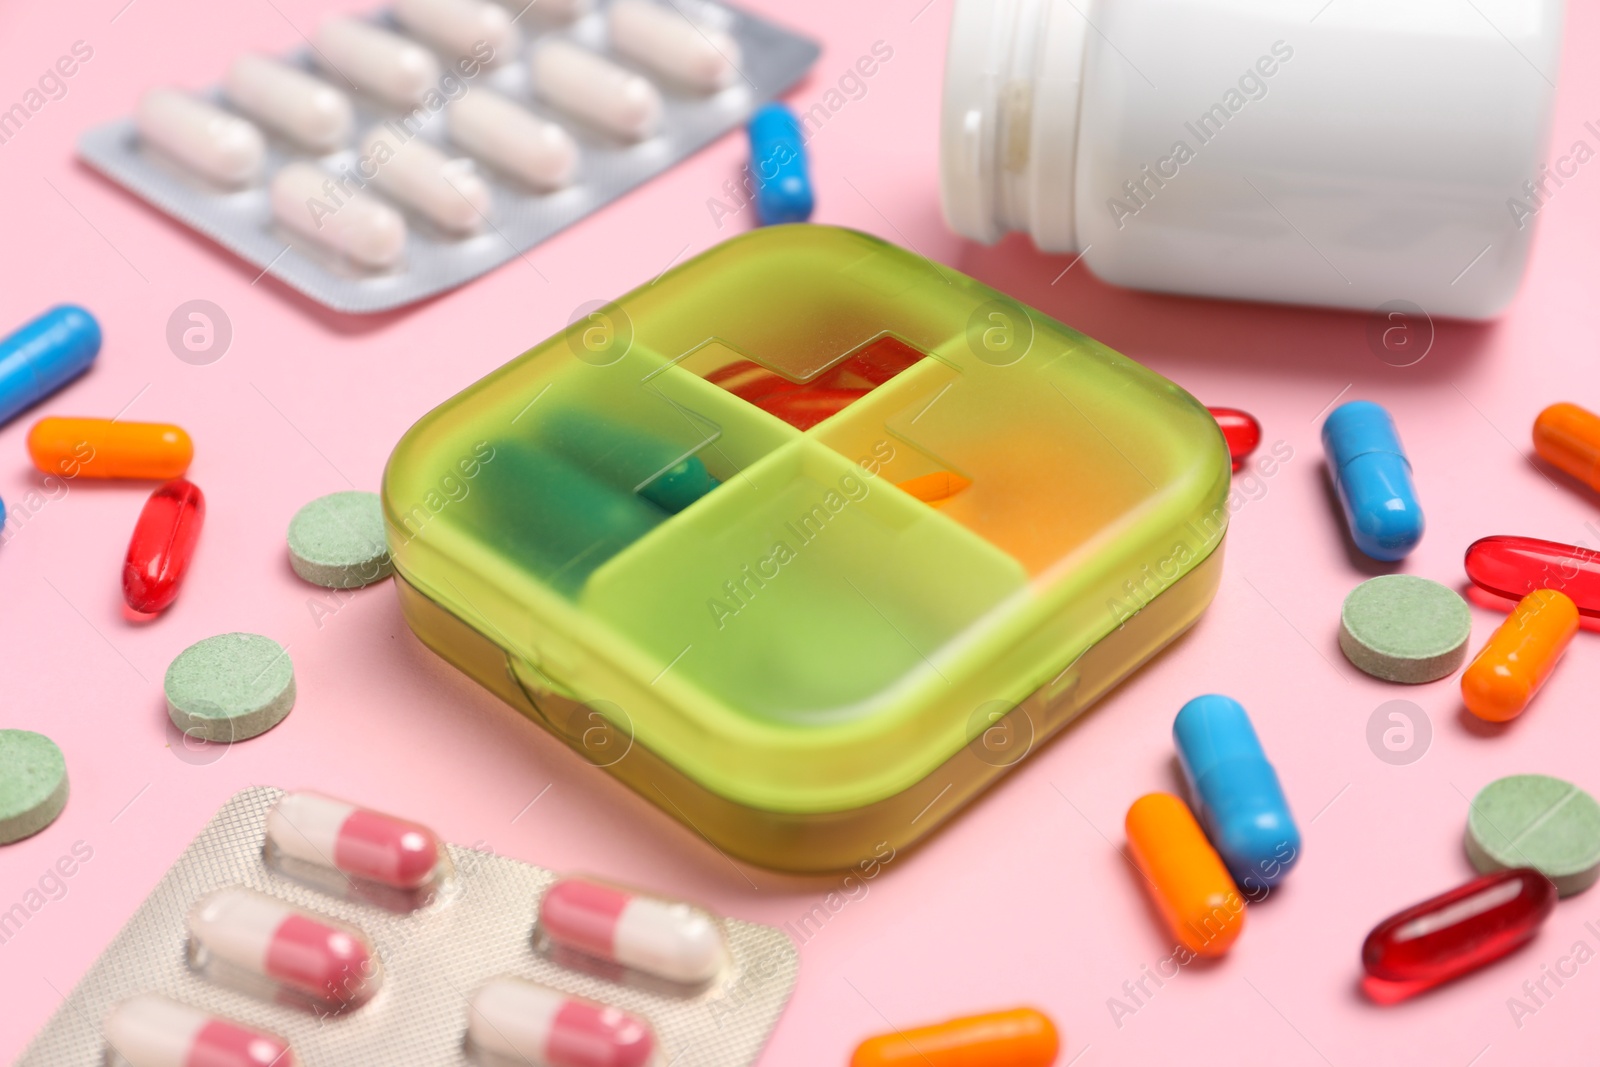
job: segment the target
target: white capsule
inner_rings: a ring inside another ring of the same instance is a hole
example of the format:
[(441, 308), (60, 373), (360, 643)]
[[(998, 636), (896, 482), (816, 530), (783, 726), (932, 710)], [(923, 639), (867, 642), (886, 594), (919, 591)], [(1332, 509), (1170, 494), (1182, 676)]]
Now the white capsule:
[(548, 190), (563, 187), (571, 182), (578, 163), (578, 149), (571, 136), (557, 124), (547, 122), (509, 100), (486, 89), (478, 89), (457, 100), (447, 111), (448, 130), (453, 141), (469, 152), (537, 189)]
[(337, 15), (324, 21), (315, 35), (314, 48), (318, 61), (336, 75), (347, 79), (362, 91), (395, 105), (408, 108), (420, 105), (426, 93), (438, 85), (441, 73), (437, 60), (427, 49), (403, 37), (366, 22)]
[(229, 71), (225, 87), (229, 99), (236, 107), (306, 147), (325, 152), (342, 145), (350, 136), (353, 125), (352, 105), (345, 94), (299, 68), (255, 54), (246, 54), (235, 61)]
[(624, 139), (639, 140), (654, 134), (661, 122), (663, 105), (659, 90), (645, 78), (622, 68), (585, 49), (566, 41), (553, 38), (536, 45), (530, 60), (530, 73), (535, 91), (561, 108)]
[(674, 8), (649, 0), (616, 0), (606, 13), (611, 44), (618, 52), (659, 73), (688, 86), (705, 91), (727, 88), (737, 76), (742, 54), (739, 45), (730, 35), (720, 30), (699, 25)]
[(184, 92), (167, 88), (154, 88), (145, 93), (137, 108), (136, 125), (141, 136), (205, 177), (224, 185), (243, 185), (260, 174), (265, 154), (265, 142), (261, 133), (252, 123)]
[(283, 1039), (223, 1019), (160, 996), (143, 994), (117, 1004), (104, 1023), (104, 1036), (120, 1067), (191, 1067), (201, 1064), (237, 1067), (294, 1067), (298, 1060)]
[(517, 16), (526, 13), (530, 13), (542, 20), (549, 22), (569, 22), (593, 9), (593, 0), (500, 0)]
[(412, 33), (431, 41), (452, 57), (472, 57), (486, 63), (512, 54), (520, 47), (520, 34), (506, 9), (485, 0), (396, 0), (393, 10), (396, 18)]
[(476, 1049), (519, 1063), (528, 1063), (546, 1067), (646, 1067), (657, 1062), (657, 1039), (646, 1021), (613, 1007), (591, 1002), (518, 979), (496, 978), (482, 987), (469, 1003), (469, 1040)]
[(400, 213), (369, 196), (341, 187), (333, 176), (310, 163), (296, 162), (282, 167), (271, 185), (271, 199), (275, 217), (290, 230), (315, 241), (367, 268), (384, 268), (396, 264), (403, 254), (407, 229)]
[(361, 142), (361, 173), (372, 175), (370, 183), (393, 199), (413, 209), (444, 230), (457, 234), (471, 233), (481, 228), (491, 204), (491, 190), (469, 159), (452, 159), (418, 136), (403, 141), (393, 128), (381, 125), (368, 132)]

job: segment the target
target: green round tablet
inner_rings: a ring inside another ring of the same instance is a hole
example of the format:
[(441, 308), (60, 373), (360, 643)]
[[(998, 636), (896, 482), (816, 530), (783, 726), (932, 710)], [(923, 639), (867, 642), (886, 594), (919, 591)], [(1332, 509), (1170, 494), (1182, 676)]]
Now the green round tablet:
[(181, 731), (206, 741), (232, 742), (257, 736), (281, 722), (293, 707), (296, 693), (292, 664), (285, 649), (269, 638), (247, 633), (230, 633), (207, 638), (187, 648), (169, 665), (164, 682), (170, 718)]
[(314, 584), (330, 588), (357, 588), (388, 578), (394, 569), (387, 549), (380, 497), (373, 492), (345, 491), (323, 496), (303, 506), (293, 517), (288, 530), (288, 543), (292, 567), (301, 578)]
[(58, 746), (44, 735), (20, 729), (0, 729), (0, 844), (14, 842), (38, 832), (53, 822), (65, 807), (69, 791), (65, 760)]
[(1431, 682), (1454, 673), (1465, 660), (1471, 628), (1470, 610), (1460, 595), (1440, 583), (1412, 575), (1384, 575), (1360, 584), (1346, 598), (1342, 608), (1339, 644), (1347, 659), (1363, 672), (1386, 681), (1410, 684)]
[(1482, 874), (1514, 867), (1534, 867), (1551, 880), (1563, 898), (1592, 886), (1600, 875), (1600, 804), (1586, 792), (1572, 784), (1553, 777), (1531, 774), (1502, 777), (1482, 789), (1471, 803), (1465, 842), (1469, 859)]

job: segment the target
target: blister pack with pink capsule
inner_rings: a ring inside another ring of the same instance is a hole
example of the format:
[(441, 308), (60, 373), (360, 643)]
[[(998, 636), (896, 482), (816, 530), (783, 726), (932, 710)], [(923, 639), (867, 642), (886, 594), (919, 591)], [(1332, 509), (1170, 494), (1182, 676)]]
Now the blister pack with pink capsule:
[(24, 1053), (18, 1067), (181, 1067), (198, 1062), (281, 1067), (365, 1063), (399, 1067), (592, 1067), (741, 1067), (754, 1061), (792, 993), (799, 958), (791, 939), (779, 929), (716, 916), (705, 909), (585, 876), (565, 876), (486, 852), (442, 842), (423, 825), (317, 793), (256, 787), (232, 797), (182, 855)]

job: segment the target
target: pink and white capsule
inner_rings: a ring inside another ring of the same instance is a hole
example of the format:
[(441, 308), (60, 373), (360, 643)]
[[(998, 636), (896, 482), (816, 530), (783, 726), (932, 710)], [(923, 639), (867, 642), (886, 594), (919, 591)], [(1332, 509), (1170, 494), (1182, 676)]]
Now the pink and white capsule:
[(375, 990), (378, 980), (377, 962), (371, 947), (361, 935), (294, 908), (271, 897), (250, 890), (235, 888), (214, 892), (195, 905), (188, 917), (189, 932), (197, 948), (215, 959), (299, 992), (327, 1002), (352, 1003), (366, 999)]
[(284, 1039), (233, 1023), (163, 997), (148, 994), (137, 996), (119, 1004), (106, 1019), (103, 1033), (119, 1067), (295, 1067), (297, 1061)]
[(475, 1048), (513, 1062), (530, 1063), (545, 1067), (645, 1067), (656, 1063), (656, 1039), (648, 1023), (616, 1008), (588, 1001), (518, 979), (502, 978), (490, 981), (475, 994), (469, 1006), (469, 1039)]
[(728, 959), (721, 927), (708, 913), (687, 904), (638, 895), (601, 883), (579, 878), (564, 878), (550, 887), (540, 902), (539, 926), (553, 942), (628, 967), (679, 983), (696, 984), (715, 978)]
[(302, 791), (284, 794), (267, 814), (267, 840), (280, 855), (340, 871), (350, 876), (403, 889), (414, 889), (426, 883), (437, 868), (443, 850), (434, 832), (416, 823), (360, 807), (313, 792)]

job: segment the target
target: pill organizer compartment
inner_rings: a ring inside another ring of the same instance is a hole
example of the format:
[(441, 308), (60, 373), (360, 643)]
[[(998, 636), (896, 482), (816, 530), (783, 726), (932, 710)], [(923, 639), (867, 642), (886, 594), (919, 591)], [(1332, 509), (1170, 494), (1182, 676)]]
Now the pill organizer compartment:
[[(819, 226), (766, 228), (729, 241), (601, 310), (615, 344), (597, 354), (582, 343), (584, 322), (547, 341), (426, 415), (396, 447), (384, 479), (385, 508), (404, 613), (424, 642), (728, 853), (783, 870), (839, 869), (921, 838), (1192, 623), (1212, 597), (1219, 573), (1231, 467), (1216, 423), (1190, 395), (1131, 361), (966, 277), (860, 233)], [(696, 458), (714, 484), (670, 511), (650, 502), (644, 475)], [(484, 441), (495, 449), (457, 502), (446, 501), (415, 532), (417, 504)], [(591, 501), (565, 473), (577, 463), (609, 487)], [(559, 430), (571, 457), (552, 463), (534, 444)], [(637, 455), (605, 458), (620, 426)]]
[[(938, 668), (948, 649), (1020, 588), (1027, 577), (1014, 560), (891, 485), (865, 478), (855, 464), (821, 444), (802, 438), (750, 469), (670, 527), (665, 526), (598, 569), (584, 589), (579, 603), (590, 616), (626, 635), (642, 654), (664, 664), (677, 658), (673, 677), (731, 714), (755, 722), (806, 726), (871, 719), (903, 690), (929, 690), (941, 684)], [(790, 753), (779, 743), (746, 753), (785, 777)]]

